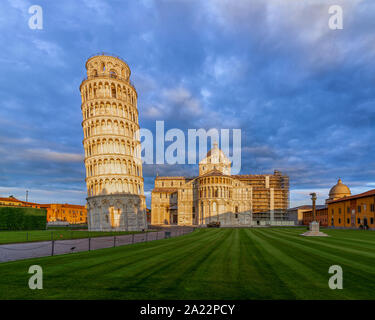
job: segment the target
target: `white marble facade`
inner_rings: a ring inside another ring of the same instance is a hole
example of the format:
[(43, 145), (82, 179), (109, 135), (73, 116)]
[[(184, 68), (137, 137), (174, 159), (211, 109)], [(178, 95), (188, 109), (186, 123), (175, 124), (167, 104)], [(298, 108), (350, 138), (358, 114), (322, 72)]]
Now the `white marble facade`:
[(144, 214), (145, 208), (145, 198), (136, 195), (122, 194), (110, 195), (97, 196), (88, 198), (88, 222), (90, 231), (134, 231), (146, 229), (147, 227), (146, 215)]
[(87, 77), (83, 81), (80, 87), (82, 102), (81, 108), (83, 119), (82, 124), (84, 135), (83, 145), (85, 152), (85, 158), (88, 210), (88, 220), (89, 230), (98, 231), (119, 230), (142, 230), (147, 228), (146, 209), (143, 181), (137, 102), (137, 93), (130, 80), (130, 69), (126, 62), (119, 58), (107, 55), (96, 55), (86, 61)]

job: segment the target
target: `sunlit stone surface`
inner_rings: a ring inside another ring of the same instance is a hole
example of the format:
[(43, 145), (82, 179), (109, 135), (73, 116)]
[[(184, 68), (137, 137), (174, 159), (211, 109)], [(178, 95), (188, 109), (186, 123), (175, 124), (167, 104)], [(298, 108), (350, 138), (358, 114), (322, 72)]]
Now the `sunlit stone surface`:
[(88, 224), (90, 230), (139, 230), (147, 228), (146, 215), (146, 206), (143, 186), (142, 165), (140, 153), (140, 146), (137, 101), (137, 93), (130, 81), (130, 68), (121, 58), (105, 55), (99, 55), (89, 58), (86, 63), (87, 77), (83, 81), (80, 87), (82, 102), (82, 108), (84, 138), (83, 142), (85, 153), (86, 179), (88, 195)]

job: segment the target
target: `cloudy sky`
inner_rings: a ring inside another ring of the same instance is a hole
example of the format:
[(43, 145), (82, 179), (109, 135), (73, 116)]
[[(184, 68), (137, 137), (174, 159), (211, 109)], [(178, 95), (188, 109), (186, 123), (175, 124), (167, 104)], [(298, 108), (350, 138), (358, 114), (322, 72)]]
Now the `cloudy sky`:
[[(30, 191), (29, 201), (85, 203), (85, 187), (79, 86), (85, 74), (85, 60), (94, 53), (109, 52), (122, 57), (128, 62), (139, 97), (140, 126), (155, 131), (155, 120), (164, 120), (166, 128), (179, 128), (186, 132), (190, 128), (237, 128), (242, 130), (242, 173), (272, 173), (275, 168), (289, 175), (291, 183), (291, 206), (307, 203), (309, 192), (317, 191), (321, 204), (339, 177), (356, 193), (375, 188), (375, 1), (283, 0), (141, 0), (137, 1), (109, 0), (34, 0), (1, 0), (0, 5), (0, 66), (2, 73), (0, 80), (0, 196), (14, 195), (24, 200), (26, 189)], [(162, 166), (144, 165), (145, 191), (148, 201), (155, 175), (193, 175), (198, 172), (196, 166)], [(329, 29), (329, 6), (342, 5), (344, 16), (344, 30)], [(43, 30), (29, 29), (29, 6), (37, 4), (43, 8)]]

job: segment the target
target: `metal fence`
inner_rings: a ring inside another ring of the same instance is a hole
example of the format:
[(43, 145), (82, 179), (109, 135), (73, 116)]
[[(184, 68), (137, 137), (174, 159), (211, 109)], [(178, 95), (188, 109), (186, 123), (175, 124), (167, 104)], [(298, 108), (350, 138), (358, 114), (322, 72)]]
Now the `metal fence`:
[(31, 242), (1, 245), (0, 246), (0, 262), (17, 260), (40, 257), (57, 255), (78, 252), (88, 251), (132, 244), (152, 241), (176, 237), (184, 235), (193, 231), (195, 228), (186, 228), (182, 227), (171, 229), (152, 232), (127, 234), (128, 235), (119, 235), (99, 237), (90, 237), (81, 239), (59, 240), (54, 240), (38, 242)]

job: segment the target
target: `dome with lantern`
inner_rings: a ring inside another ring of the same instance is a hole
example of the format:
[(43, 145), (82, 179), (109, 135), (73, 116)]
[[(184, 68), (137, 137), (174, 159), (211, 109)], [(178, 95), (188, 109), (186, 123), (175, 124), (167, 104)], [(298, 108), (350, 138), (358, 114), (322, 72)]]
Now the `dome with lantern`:
[(221, 149), (219, 149), (218, 144), (217, 142), (214, 142), (213, 147), (211, 150), (209, 150), (205, 158), (200, 161), (199, 166), (199, 175), (202, 175), (209, 172), (213, 170), (217, 170), (221, 172), (222, 174), (226, 175), (230, 175), (231, 167), (231, 162), (229, 159)]
[(344, 184), (343, 184), (341, 179), (339, 179), (336, 185), (332, 187), (329, 193), (329, 200), (334, 200), (349, 196), (351, 195), (351, 192), (348, 186)]

